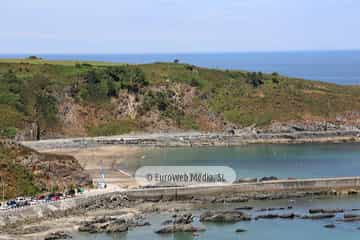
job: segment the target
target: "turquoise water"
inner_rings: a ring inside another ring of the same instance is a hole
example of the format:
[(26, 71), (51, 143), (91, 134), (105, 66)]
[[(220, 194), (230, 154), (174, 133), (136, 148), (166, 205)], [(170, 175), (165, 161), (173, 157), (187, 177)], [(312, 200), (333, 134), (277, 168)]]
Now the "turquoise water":
[[(308, 220), (296, 219), (292, 220), (280, 219), (273, 220), (269, 219), (252, 220), (251, 222), (241, 222), (234, 224), (204, 224), (206, 231), (195, 237), (190, 233), (162, 235), (155, 234), (154, 231), (160, 228), (163, 221), (171, 218), (171, 214), (164, 214), (162, 215), (153, 215), (148, 217), (152, 225), (133, 229), (126, 233), (109, 235), (105, 234), (92, 235), (88, 234), (80, 234), (75, 236), (75, 240), (112, 240), (116, 239), (125, 240), (151, 240), (156, 239), (171, 240), (175, 239), (180, 240), (196, 239), (207, 240), (232, 240), (236, 239), (253, 240), (267, 239), (268, 240), (286, 240), (290, 239), (295, 240), (311, 239), (322, 240), (359, 240), (360, 230), (356, 229), (360, 226), (360, 222), (346, 223), (337, 222), (336, 219), (312, 220)], [(335, 198), (331, 199), (307, 199), (297, 200), (294, 204), (284, 200), (278, 200), (262, 202), (251, 202), (244, 204), (218, 205), (216, 208), (221, 209), (231, 209), (245, 205), (250, 205), (257, 208), (270, 207), (287, 207), (290, 203), (293, 207), (293, 210), (278, 211), (281, 213), (292, 212), (305, 215), (309, 208), (338, 208), (351, 209), (360, 207), (360, 198)], [(329, 229), (322, 227), (326, 224), (332, 224), (336, 224), (336, 229)], [(249, 230), (244, 233), (235, 233), (236, 228), (243, 228)], [(192, 211), (195, 215), (199, 216), (199, 211)], [(196, 219), (194, 225), (202, 225)], [(263, 214), (251, 211), (252, 215)], [(336, 218), (342, 218), (342, 214), (338, 214)]]
[[(182, 62), (193, 64), (200, 66), (225, 69), (231, 69), (255, 71), (260, 71), (269, 73), (278, 72), (284, 75), (314, 80), (318, 80), (342, 84), (360, 84), (360, 51), (302, 51), (298, 52), (267, 52), (227, 53), (182, 54), (81, 54), (39, 54), (42, 58), (60, 60), (86, 60), (105, 61), (135, 63), (150, 63), (158, 61), (172, 61), (177, 58)], [(0, 54), (0, 57), (26, 57), (33, 54), (22, 54), (10, 55)]]
[(236, 172), (238, 177), (254, 177), (275, 176), (283, 178), (293, 177), (298, 178), (331, 177), (360, 176), (360, 143), (344, 143), (342, 144), (312, 144), (290, 145), (251, 145), (236, 147), (216, 147), (184, 148), (157, 148), (147, 151), (143, 154), (143, 158), (129, 162), (120, 167), (126, 168), (133, 172), (139, 167), (143, 166), (158, 165), (174, 165), (196, 166), (200, 165), (213, 166), (219, 165), (232, 167)]
[[(291, 177), (323, 177), (360, 176), (360, 143), (345, 143), (343, 144), (312, 144), (290, 145), (252, 145), (237, 147), (181, 148), (156, 148), (145, 151), (139, 159), (130, 161), (124, 167), (134, 170), (138, 167), (146, 165), (226, 165), (234, 168), (239, 177), (260, 177), (273, 175), (284, 178)], [(171, 214), (150, 215), (148, 219), (152, 225), (133, 229), (126, 233), (110, 235), (106, 234), (91, 235), (87, 234), (80, 234), (75, 236), (75, 240), (111, 240), (115, 239), (126, 240), (149, 240), (158, 239), (169, 240), (173, 239), (182, 240), (194, 239), (213, 240), (231, 240), (235, 239), (254, 240), (266, 239), (271, 240), (301, 240), (305, 239), (330, 240), (358, 240), (360, 235), (360, 222), (346, 223), (340, 223), (333, 219), (321, 220), (306, 220), (298, 219), (292, 220), (280, 219), (272, 220), (266, 219), (255, 221), (232, 224), (206, 224), (206, 231), (195, 237), (191, 234), (158, 235), (153, 232), (160, 228), (161, 222), (170, 218)], [(282, 207), (293, 206), (292, 210), (281, 211), (281, 213), (292, 212), (305, 215), (309, 208), (340, 208), (349, 209), (360, 208), (360, 196), (348, 198), (299, 199), (292, 203), (287, 200), (261, 201), (254, 201), (243, 204), (214, 205), (208, 206), (212, 209), (231, 209), (246, 205), (250, 205), (256, 208)], [(332, 223), (336, 224), (336, 229), (327, 229), (322, 226)], [(243, 233), (235, 233), (236, 228), (244, 228), (249, 231)], [(191, 211), (199, 216), (200, 211)], [(338, 214), (337, 218), (341, 218), (343, 214)], [(253, 216), (257, 212), (251, 211)], [(201, 224), (197, 220), (195, 224)]]

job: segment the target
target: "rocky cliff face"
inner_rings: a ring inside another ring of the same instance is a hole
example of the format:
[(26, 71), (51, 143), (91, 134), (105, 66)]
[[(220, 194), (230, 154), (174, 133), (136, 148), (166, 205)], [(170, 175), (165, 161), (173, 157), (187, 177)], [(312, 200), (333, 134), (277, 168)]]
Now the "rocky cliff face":
[(88, 174), (85, 172), (76, 159), (71, 156), (51, 154), (44, 154), (20, 145), (13, 141), (7, 140), (0, 140), (0, 146), (1, 180), (5, 184), (6, 197), (8, 198), (20, 195), (26, 195), (33, 194), (40, 191), (48, 191), (65, 189), (74, 186), (84, 186), (91, 185), (92, 182)]

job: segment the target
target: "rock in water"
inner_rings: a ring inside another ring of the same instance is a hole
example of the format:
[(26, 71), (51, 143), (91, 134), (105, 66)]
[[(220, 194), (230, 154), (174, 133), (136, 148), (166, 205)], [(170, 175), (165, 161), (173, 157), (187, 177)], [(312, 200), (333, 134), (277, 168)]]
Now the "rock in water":
[(239, 228), (234, 231), (237, 233), (247, 232), (247, 230), (245, 229)]
[(228, 223), (232, 223), (242, 221), (250, 221), (251, 219), (251, 217), (249, 215), (239, 211), (219, 211), (211, 212), (213, 211), (209, 211), (202, 214), (201, 213), (200, 220), (202, 222), (209, 222)]
[(251, 206), (242, 206), (244, 207), (239, 207), (234, 209), (235, 211), (242, 210), (251, 210), (254, 208)]
[(205, 231), (205, 228), (200, 227), (196, 227), (191, 224), (172, 224), (174, 225), (170, 225), (163, 227), (155, 232), (155, 233), (160, 234), (164, 234), (180, 232), (198, 232)]
[(72, 236), (69, 234), (65, 232), (60, 231), (58, 232), (51, 233), (46, 236), (45, 236), (44, 240), (55, 240), (68, 239), (72, 239)]
[(333, 214), (316, 214), (312, 215), (306, 215), (301, 218), (306, 219), (310, 219), (315, 220), (322, 219), (333, 218), (337, 215)]
[(344, 212), (344, 209), (339, 209), (335, 208), (337, 209), (309, 209), (309, 213), (311, 214), (324, 213), (324, 214), (327, 213), (340, 213)]
[(78, 230), (81, 232), (96, 233), (105, 233), (103, 232), (110, 233), (115, 233), (128, 231), (129, 225), (125, 220), (121, 218), (106, 217), (102, 217), (100, 218), (96, 218), (90, 221), (85, 221), (87, 222), (82, 223)]
[(323, 226), (326, 228), (334, 228), (337, 226), (334, 224), (328, 224)]

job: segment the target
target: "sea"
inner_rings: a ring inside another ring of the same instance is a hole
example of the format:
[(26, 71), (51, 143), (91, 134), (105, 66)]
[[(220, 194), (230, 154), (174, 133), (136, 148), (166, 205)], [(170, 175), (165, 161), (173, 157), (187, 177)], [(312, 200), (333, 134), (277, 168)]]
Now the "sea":
[(114, 62), (138, 64), (160, 62), (171, 62), (177, 59), (183, 63), (193, 64), (198, 66), (221, 69), (238, 70), (259, 71), (267, 73), (277, 72), (283, 75), (311, 80), (316, 80), (345, 85), (360, 85), (360, 50), (345, 50), (343, 51), (301, 51), (279, 52), (252, 52), (230, 53), (186, 53), (152, 54), (38, 54), (34, 53), (24, 54), (0, 54), (0, 58), (23, 58), (31, 55), (35, 55), (50, 60), (65, 60), (94, 61)]
[[(139, 167), (148, 165), (187, 166), (227, 166), (234, 169), (238, 177), (254, 177), (275, 176), (281, 178), (305, 178), (328, 177), (360, 176), (360, 143), (312, 144), (295, 145), (252, 145), (236, 147), (172, 148), (153, 149), (145, 152), (137, 159), (125, 162), (123, 168), (134, 171)], [(8, 55), (0, 54), (0, 58), (19, 58), (31, 55), (36, 55), (46, 59), (57, 60), (102, 61), (138, 64), (158, 62), (168, 62), (178, 59), (183, 63), (193, 64), (198, 66), (222, 69), (258, 71), (269, 73), (277, 72), (283, 75), (311, 80), (316, 80), (344, 85), (360, 85), (360, 51), (305, 51), (303, 52), (265, 52), (231, 53), (161, 54), (14, 54)], [(139, 227), (120, 234), (94, 234), (74, 233), (74, 240), (111, 240), (115, 239), (126, 240), (148, 240), (159, 239), (168, 240), (172, 239), (181, 240), (195, 239), (208, 240), (231, 240), (235, 239), (254, 240), (266, 239), (271, 240), (300, 240), (305, 239), (352, 240), (359, 239), (360, 233), (360, 222), (346, 223), (336, 221), (337, 218), (342, 218), (341, 214), (334, 219), (320, 220), (305, 220), (269, 219), (231, 224), (205, 224), (206, 231), (196, 236), (190, 233), (158, 235), (153, 232), (160, 228), (163, 221), (171, 218), (171, 214), (160, 213), (147, 216), (152, 226)], [(309, 208), (342, 208), (349, 209), (360, 208), (360, 196), (348, 197), (314, 198), (302, 199), (290, 202), (288, 200), (258, 201), (246, 203), (255, 207), (283, 207), (292, 204), (294, 213), (305, 214)], [(232, 209), (243, 204), (224, 205), (210, 206), (211, 209)], [(324, 224), (335, 224), (336, 228), (330, 229), (324, 228)], [(248, 231), (241, 233), (235, 233), (236, 228), (243, 228)], [(197, 210), (193, 212), (197, 217), (201, 212)], [(195, 224), (201, 224), (196, 217)]]
[[(145, 150), (135, 159), (125, 162), (121, 168), (126, 168), (131, 172), (142, 166), (227, 166), (234, 169), (238, 177), (254, 177), (275, 176), (279, 178), (308, 178), (333, 177), (360, 176), (360, 143), (326, 143), (319, 144), (310, 143), (306, 144), (288, 145), (284, 144), (276, 145), (247, 145), (235, 147), (204, 147), (182, 148), (154, 148)], [(343, 218), (343, 213), (339, 213), (335, 218), (318, 220), (292, 219), (263, 219), (231, 224), (202, 224), (199, 220), (199, 215), (207, 209), (190, 211), (196, 216), (194, 224), (206, 228), (206, 231), (194, 236), (192, 233), (184, 233), (159, 235), (154, 232), (162, 227), (161, 223), (166, 220), (171, 219), (171, 213), (150, 214), (146, 218), (152, 225), (130, 229), (127, 233), (113, 234), (95, 234), (75, 233), (74, 240), (111, 240), (115, 239), (126, 240), (153, 240), (157, 239), (170, 240), (188, 240), (192, 239), (207, 240), (232, 240), (236, 239), (255, 240), (265, 239), (270, 240), (300, 240), (307, 239), (352, 240), (359, 239), (360, 233), (360, 222), (341, 222), (337, 220)], [(244, 203), (220, 204), (209, 205), (207, 210), (230, 210), (244, 206), (251, 206), (257, 209), (261, 208), (282, 207), (293, 206), (291, 210), (267, 213), (294, 213), (302, 215), (308, 214), (309, 208), (343, 208), (349, 213), (360, 214), (360, 211), (350, 211), (354, 209), (360, 209), (360, 196), (353, 196), (311, 197), (303, 199), (260, 201), (251, 201)], [(335, 228), (330, 229), (323, 227), (328, 224), (335, 224)], [(246, 229), (246, 232), (240, 233), (234, 231), (238, 228)], [(254, 216), (261, 214), (253, 209), (250, 213)]]

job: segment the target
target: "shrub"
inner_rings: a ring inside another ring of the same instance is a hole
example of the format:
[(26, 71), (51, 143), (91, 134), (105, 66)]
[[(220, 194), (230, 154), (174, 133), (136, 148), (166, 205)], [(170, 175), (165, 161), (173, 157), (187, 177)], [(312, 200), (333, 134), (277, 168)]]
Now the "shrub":
[(261, 72), (255, 73), (257, 72), (251, 72), (253, 73), (248, 73), (247, 76), (247, 82), (252, 85), (252, 86), (256, 88), (257, 87), (263, 84), (264, 84), (264, 78), (262, 73)]
[(248, 126), (256, 122), (253, 116), (249, 114), (244, 114), (237, 110), (230, 110), (224, 112), (224, 116), (225, 120), (229, 121), (233, 123), (242, 125), (243, 126)]
[(88, 128), (89, 135), (92, 136), (103, 136), (118, 135), (128, 133), (137, 130), (137, 126), (135, 122), (131, 120), (121, 120), (115, 121), (115, 120), (107, 123), (101, 124), (97, 126)]

